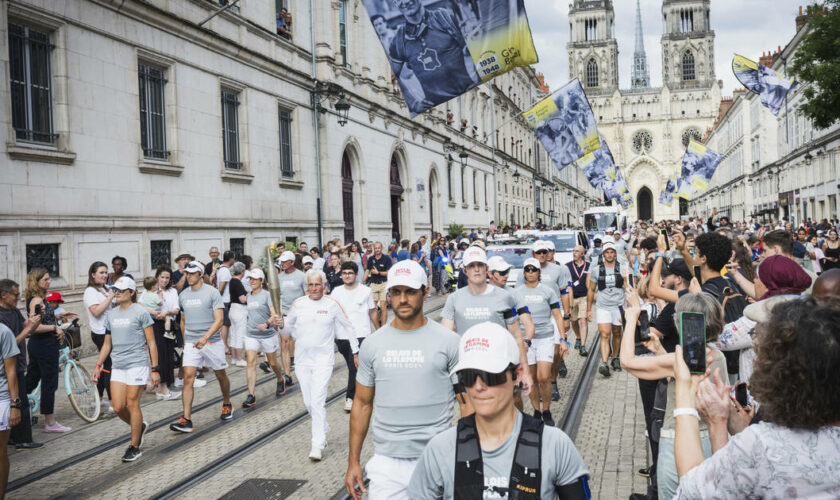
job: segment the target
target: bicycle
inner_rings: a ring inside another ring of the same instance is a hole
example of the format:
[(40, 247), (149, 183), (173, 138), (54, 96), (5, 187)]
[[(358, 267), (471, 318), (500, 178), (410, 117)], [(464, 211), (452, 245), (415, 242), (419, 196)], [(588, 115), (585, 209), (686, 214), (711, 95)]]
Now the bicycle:
[[(96, 385), (91, 382), (91, 372), (79, 359), (78, 349), (81, 345), (80, 338), (80, 327), (77, 318), (71, 323), (61, 327), (65, 332), (65, 345), (59, 350), (59, 369), (62, 374), (64, 388), (73, 409), (85, 422), (93, 422), (97, 420), (100, 414), (100, 398)], [(39, 380), (38, 386), (28, 395), (30, 407), (30, 414), (33, 423), (37, 423), (36, 413), (40, 406), (40, 396), (41, 384)]]

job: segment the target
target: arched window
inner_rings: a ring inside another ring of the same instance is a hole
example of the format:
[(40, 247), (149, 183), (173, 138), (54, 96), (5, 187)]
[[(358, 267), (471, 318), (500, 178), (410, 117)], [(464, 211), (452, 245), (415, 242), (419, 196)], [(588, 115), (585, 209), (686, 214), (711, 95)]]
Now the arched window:
[(597, 63), (594, 58), (588, 61), (586, 69), (586, 87), (598, 87), (598, 67)]
[(688, 50), (683, 54), (682, 61), (682, 80), (684, 81), (695, 80), (695, 60), (693, 54)]

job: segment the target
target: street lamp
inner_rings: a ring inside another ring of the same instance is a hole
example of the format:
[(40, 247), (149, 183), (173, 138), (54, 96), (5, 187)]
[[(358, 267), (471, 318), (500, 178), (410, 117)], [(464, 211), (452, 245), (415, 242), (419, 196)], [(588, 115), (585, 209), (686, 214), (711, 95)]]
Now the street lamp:
[(338, 122), (341, 127), (345, 126), (348, 121), (348, 116), (350, 107), (351, 107), (349, 103), (346, 99), (344, 93), (342, 92), (339, 98), (334, 107), (338, 114)]
[(811, 152), (806, 152), (806, 154), (804, 156), (805, 164), (807, 165), (811, 165), (813, 157), (810, 153)]
[(328, 113), (328, 108), (322, 105), (323, 100), (337, 95), (338, 100), (334, 106), (338, 118), (338, 122), (341, 127), (345, 126), (348, 122), (348, 117), (351, 106), (345, 96), (343, 88), (339, 85), (329, 82), (318, 81), (315, 88), (311, 94), (313, 104), (316, 110), (320, 113)]
[(459, 158), (461, 165), (464, 169), (467, 165), (467, 161), (469, 156), (466, 150), (462, 148), (461, 152), (459, 154)]

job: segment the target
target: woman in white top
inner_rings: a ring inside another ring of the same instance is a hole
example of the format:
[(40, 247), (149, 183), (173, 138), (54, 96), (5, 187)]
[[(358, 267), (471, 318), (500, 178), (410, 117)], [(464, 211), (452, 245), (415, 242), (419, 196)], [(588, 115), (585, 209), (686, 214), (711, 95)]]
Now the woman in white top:
[(149, 311), (154, 320), (153, 330), (158, 353), (160, 372), (160, 381), (157, 386), (156, 397), (160, 400), (171, 400), (178, 399), (182, 393), (175, 391), (170, 391), (169, 386), (175, 382), (174, 370), (178, 367), (175, 366), (175, 350), (176, 342), (174, 332), (170, 331), (168, 337), (165, 326), (165, 321), (168, 316), (171, 325), (176, 325), (176, 319), (180, 309), (177, 290), (171, 284), (172, 271), (168, 266), (162, 265), (157, 268), (155, 275), (157, 282), (157, 292), (161, 298), (161, 309), (157, 311)]
[[(115, 295), (114, 291), (106, 286), (108, 278), (108, 266), (104, 262), (96, 261), (89, 266), (88, 283), (83, 296), (83, 302), (88, 314), (88, 318), (91, 331), (91, 339), (100, 352), (104, 343), (106, 331), (105, 324), (106, 314), (111, 305)], [(111, 398), (110, 383), (111, 359), (109, 355), (103, 362), (103, 371), (97, 383), (98, 390), (103, 407), (106, 403), (103, 394), (107, 391), (109, 402)]]

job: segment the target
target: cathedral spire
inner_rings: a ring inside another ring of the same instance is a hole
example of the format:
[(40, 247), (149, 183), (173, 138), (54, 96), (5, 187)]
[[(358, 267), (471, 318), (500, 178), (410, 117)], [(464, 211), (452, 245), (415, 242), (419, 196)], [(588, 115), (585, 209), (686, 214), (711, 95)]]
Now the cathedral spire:
[(632, 88), (645, 88), (650, 86), (649, 70), (646, 61), (646, 55), (644, 47), (643, 31), (642, 26), (641, 12), (639, 0), (637, 0), (636, 24), (635, 31), (635, 49), (633, 58), (632, 81)]

